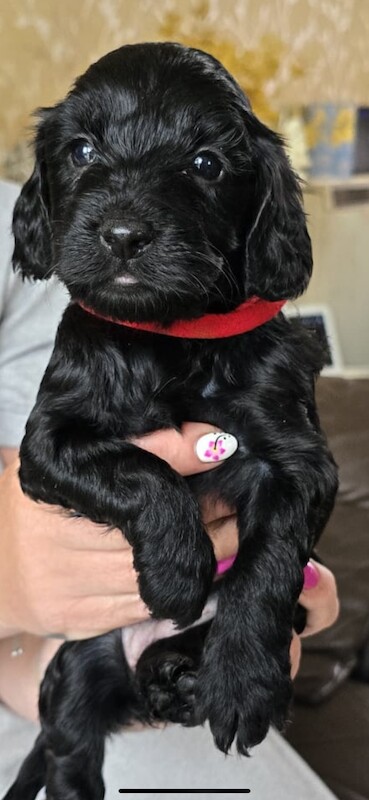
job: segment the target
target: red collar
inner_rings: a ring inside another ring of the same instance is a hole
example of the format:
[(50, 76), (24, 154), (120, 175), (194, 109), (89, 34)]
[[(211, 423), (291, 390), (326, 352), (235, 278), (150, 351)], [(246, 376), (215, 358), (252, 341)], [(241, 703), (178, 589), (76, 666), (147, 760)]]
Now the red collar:
[(267, 301), (255, 296), (240, 305), (231, 312), (216, 314), (207, 314), (197, 319), (177, 321), (166, 327), (156, 323), (144, 322), (132, 322), (102, 315), (91, 308), (86, 306), (82, 302), (78, 303), (84, 310), (100, 319), (135, 329), (182, 338), (209, 339), (226, 338), (249, 331), (260, 326), (275, 316), (284, 305), (285, 301)]

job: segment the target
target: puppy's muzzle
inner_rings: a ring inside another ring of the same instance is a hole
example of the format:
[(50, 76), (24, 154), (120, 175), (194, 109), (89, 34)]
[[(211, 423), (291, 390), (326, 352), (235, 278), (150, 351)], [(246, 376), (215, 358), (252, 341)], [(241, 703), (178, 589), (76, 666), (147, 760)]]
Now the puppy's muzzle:
[(153, 237), (153, 230), (148, 226), (143, 224), (139, 226), (115, 223), (112, 225), (105, 225), (100, 232), (100, 239), (103, 245), (109, 249), (113, 255), (126, 261), (133, 259), (141, 255), (151, 244)]

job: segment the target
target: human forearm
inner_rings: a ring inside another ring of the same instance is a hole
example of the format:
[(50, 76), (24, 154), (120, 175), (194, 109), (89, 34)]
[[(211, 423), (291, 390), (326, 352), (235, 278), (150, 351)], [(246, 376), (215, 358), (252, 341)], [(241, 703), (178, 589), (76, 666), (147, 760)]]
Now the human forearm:
[(0, 461), (5, 467), (11, 464), (17, 458), (18, 452), (18, 448), (8, 447), (0, 447)]

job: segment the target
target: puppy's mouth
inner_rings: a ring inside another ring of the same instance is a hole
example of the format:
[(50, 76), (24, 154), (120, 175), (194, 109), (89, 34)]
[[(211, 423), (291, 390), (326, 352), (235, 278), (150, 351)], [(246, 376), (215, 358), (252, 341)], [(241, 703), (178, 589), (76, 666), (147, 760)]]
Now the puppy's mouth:
[(118, 276), (114, 279), (114, 283), (117, 284), (124, 286), (135, 285), (139, 282), (137, 278), (132, 275), (128, 273), (122, 273), (122, 274)]

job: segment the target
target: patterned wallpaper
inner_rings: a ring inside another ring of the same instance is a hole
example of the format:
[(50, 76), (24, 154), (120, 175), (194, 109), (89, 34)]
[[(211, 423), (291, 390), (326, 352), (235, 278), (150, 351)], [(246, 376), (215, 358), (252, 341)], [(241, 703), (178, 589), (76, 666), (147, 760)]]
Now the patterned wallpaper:
[(0, 173), (21, 178), (27, 169), (24, 146), (32, 120), (30, 114), (35, 107), (52, 103), (63, 96), (74, 78), (103, 53), (124, 43), (168, 38), (198, 42), (215, 46), (218, 54), (224, 52), (243, 75), (243, 83), (248, 82), (266, 116), (282, 106), (326, 100), (340, 102), (349, 100), (369, 106), (369, 0), (233, 0), (138, 0), (0, 0)]

